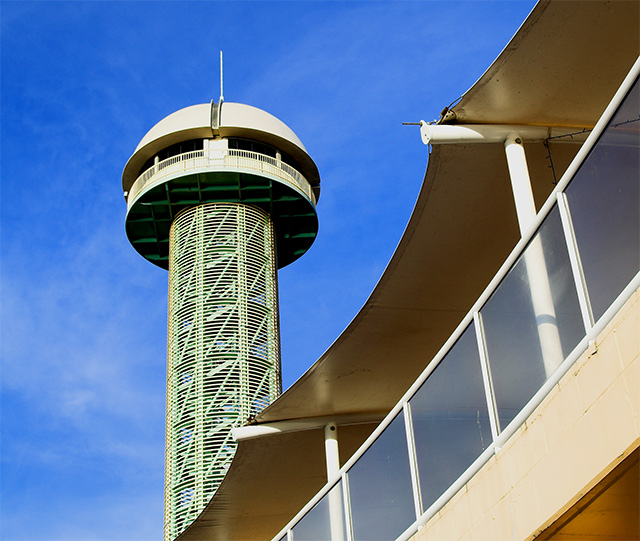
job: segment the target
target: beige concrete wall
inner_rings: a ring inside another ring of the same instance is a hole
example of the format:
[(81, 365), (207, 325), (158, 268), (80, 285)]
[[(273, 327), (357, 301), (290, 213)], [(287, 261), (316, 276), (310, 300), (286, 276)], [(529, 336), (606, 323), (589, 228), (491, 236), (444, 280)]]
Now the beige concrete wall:
[(491, 541), (532, 539), (552, 523), (600, 481), (640, 444), (640, 290), (637, 290), (596, 340), (554, 388), (526, 422), (460, 491), (412, 538), (416, 541), (445, 540), (457, 539)]

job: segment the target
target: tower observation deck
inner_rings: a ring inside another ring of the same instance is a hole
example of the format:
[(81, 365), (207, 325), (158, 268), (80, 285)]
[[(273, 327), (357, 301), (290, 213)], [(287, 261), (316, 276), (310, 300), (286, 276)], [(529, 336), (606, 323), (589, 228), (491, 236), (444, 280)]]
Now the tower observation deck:
[(317, 235), (318, 223), (315, 206), (320, 190), (319, 171), (300, 140), (284, 123), (266, 112), (251, 106), (221, 101), (216, 103), (196, 105), (177, 111), (159, 122), (144, 136), (124, 168), (122, 184), (127, 206), (125, 231), (133, 247), (150, 262), (169, 270), (164, 540), (173, 540), (199, 515), (218, 488), (236, 451), (230, 428), (240, 426), (274, 400), (281, 391), (277, 271), (306, 253)]

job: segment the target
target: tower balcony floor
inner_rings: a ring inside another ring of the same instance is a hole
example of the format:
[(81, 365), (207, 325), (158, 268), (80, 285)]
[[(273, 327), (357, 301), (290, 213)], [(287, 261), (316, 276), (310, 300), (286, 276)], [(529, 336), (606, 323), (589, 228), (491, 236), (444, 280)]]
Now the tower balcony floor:
[(173, 156), (156, 164), (142, 173), (133, 184), (130, 191), (126, 195), (129, 210), (137, 197), (142, 191), (167, 179), (176, 175), (201, 170), (226, 170), (233, 169), (255, 171), (276, 177), (280, 181), (300, 191), (315, 205), (316, 198), (312, 191), (310, 184), (302, 174), (286, 163), (270, 156), (250, 151), (235, 149), (212, 149), (210, 150), (197, 150)]
[(235, 149), (203, 149), (180, 154), (159, 162), (141, 174), (126, 194), (127, 202), (126, 233), (134, 248), (148, 260), (161, 267), (167, 268), (169, 251), (169, 231), (176, 216), (185, 209), (204, 204), (220, 202), (245, 204), (261, 208), (272, 217), (276, 233), (277, 264), (280, 269), (295, 260), (309, 249), (317, 235), (318, 223), (315, 207), (316, 197), (309, 182), (302, 174), (285, 162), (270, 156), (251, 151)]

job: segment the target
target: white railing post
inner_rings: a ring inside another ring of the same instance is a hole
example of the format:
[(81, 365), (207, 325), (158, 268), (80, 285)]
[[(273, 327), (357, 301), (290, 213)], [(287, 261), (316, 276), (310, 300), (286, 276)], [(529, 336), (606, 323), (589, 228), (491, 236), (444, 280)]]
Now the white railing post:
[(412, 484), (414, 507), (417, 520), (422, 514), (422, 500), (419, 473), (417, 458), (412, 416), (410, 403), (407, 401), (403, 403), (403, 412), (405, 427), (406, 442), (409, 458), (409, 465)]
[(474, 310), (473, 315), (473, 322), (476, 338), (476, 343), (480, 360), (483, 385), (488, 412), (492, 437), (492, 445), (497, 452), (494, 443), (498, 437), (501, 429), (499, 419), (499, 415), (496, 402), (491, 375), (491, 371), (488, 359), (484, 329), (480, 312)]
[(558, 192), (556, 197), (569, 258), (572, 271), (585, 331), (589, 333), (594, 324), (594, 319), (583, 270), (581, 262), (566, 196), (565, 192)]

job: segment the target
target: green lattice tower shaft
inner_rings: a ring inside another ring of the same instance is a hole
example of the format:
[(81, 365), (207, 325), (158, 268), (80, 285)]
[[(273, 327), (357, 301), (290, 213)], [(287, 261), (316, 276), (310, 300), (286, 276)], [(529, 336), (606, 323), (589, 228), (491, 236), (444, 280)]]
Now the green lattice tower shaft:
[(122, 184), (127, 205), (126, 232), (133, 247), (147, 260), (169, 271), (168, 350), (165, 495), (165, 540), (172, 541), (197, 517), (217, 491), (235, 454), (231, 428), (244, 425), (279, 395), (281, 385), (276, 271), (302, 256), (311, 246), (319, 230), (315, 207), (320, 181), (317, 168), (296, 135), (282, 122), (265, 112), (246, 105), (226, 102), (190, 106), (164, 118), (145, 135), (124, 168)]
[(273, 225), (268, 214), (256, 207), (230, 203), (215, 203), (189, 208), (176, 218), (171, 227), (169, 255), (168, 347), (165, 505), (165, 537), (172, 540), (199, 514), (224, 478), (235, 451), (230, 429), (242, 425), (249, 417), (258, 413), (280, 394), (280, 366), (275, 251)]

